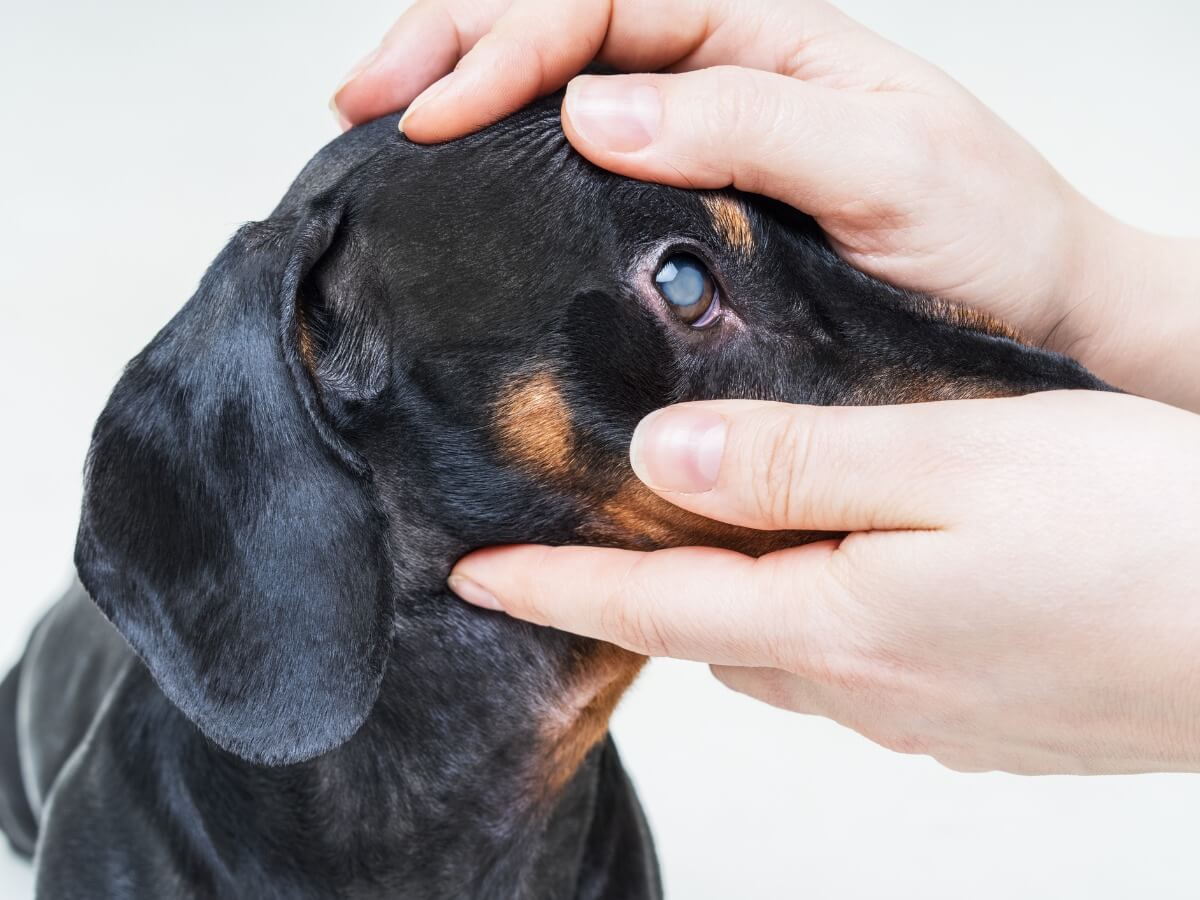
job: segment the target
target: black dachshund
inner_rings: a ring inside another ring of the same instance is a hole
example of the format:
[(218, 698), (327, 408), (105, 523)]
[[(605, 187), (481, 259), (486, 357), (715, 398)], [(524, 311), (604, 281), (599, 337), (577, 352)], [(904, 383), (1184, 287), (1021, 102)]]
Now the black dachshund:
[(1104, 386), (1071, 360), (1028, 346), (995, 322), (944, 303), (899, 292), (848, 268), (826, 245), (809, 218), (758, 197), (692, 192), (630, 181), (593, 168), (567, 146), (554, 96), (477, 135), (440, 146), (413, 146), (388, 117), (340, 136), (313, 159), (269, 219), (242, 227), (205, 276), (196, 294), (126, 370), (94, 430), (75, 560), (82, 583), (49, 612), (1, 689), (0, 821), (16, 849), (35, 856), (39, 898), (350, 898), (632, 900), (661, 896), (653, 847), (637, 800), (607, 733), (608, 715), (644, 660), (616, 648), (469, 608), (443, 586), (451, 563), (473, 547), (508, 542), (584, 542), (645, 549), (699, 543), (760, 555), (814, 537), (721, 526), (676, 510), (639, 486), (625, 459), (638, 418), (672, 401), (733, 396), (822, 404), (877, 404)]

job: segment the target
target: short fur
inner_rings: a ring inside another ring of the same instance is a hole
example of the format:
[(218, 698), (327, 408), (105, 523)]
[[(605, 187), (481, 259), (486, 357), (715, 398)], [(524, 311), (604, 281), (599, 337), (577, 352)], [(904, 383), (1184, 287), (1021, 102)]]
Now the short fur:
[[(592, 542), (644, 549), (701, 541), (759, 554), (813, 537), (720, 527), (665, 505), (634, 482), (625, 459), (633, 427), (647, 412), (678, 400), (736, 396), (818, 404), (867, 404), (1105, 386), (1069, 359), (1024, 344), (979, 318), (884, 285), (845, 266), (805, 216), (759, 197), (697, 193), (630, 181), (594, 168), (568, 148), (552, 97), (477, 135), (435, 147), (408, 143), (390, 116), (340, 136), (312, 160), (269, 219), (242, 227), (205, 276), (196, 294), (127, 368), (94, 430), (76, 556), (81, 583), (48, 613), (0, 690), (0, 822), (16, 848), (36, 855), (38, 898), (449, 898), (635, 900), (661, 895), (647, 824), (605, 728), (610, 710), (643, 661), (632, 654), (465, 606), (443, 584), (453, 562), (474, 547), (509, 542)], [(727, 319), (702, 332), (677, 322), (652, 287), (655, 264), (676, 247), (706, 259), (719, 282)]]

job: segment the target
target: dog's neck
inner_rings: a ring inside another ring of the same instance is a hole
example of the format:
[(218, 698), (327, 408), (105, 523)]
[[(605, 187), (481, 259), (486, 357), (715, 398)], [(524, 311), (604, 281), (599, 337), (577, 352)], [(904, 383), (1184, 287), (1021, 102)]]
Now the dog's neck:
[(609, 711), (640, 665), (639, 659), (607, 647), (470, 608), (442, 589), (399, 602), (392, 652), (379, 699), (368, 721), (348, 744), (311, 762), (280, 771), (289, 782), (280, 789), (306, 804), (300, 816), (314, 815), (322, 823), (313, 845), (294, 848), (298, 858), (374, 860), (370, 880), (405, 885), (406, 895), (436, 898), (572, 896), (594, 811)]

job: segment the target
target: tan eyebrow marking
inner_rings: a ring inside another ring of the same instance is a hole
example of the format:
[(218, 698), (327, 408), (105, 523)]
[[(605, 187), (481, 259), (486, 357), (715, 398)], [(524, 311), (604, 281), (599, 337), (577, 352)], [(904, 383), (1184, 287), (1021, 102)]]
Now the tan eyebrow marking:
[(569, 410), (556, 378), (548, 372), (540, 372), (514, 382), (500, 397), (494, 423), (496, 439), (503, 450), (517, 463), (540, 472), (564, 476), (570, 472), (574, 445), (574, 437)]
[(723, 195), (706, 195), (701, 198), (716, 231), (729, 247), (742, 254), (749, 255), (753, 253), (756, 246), (752, 227), (746, 211), (738, 201)]

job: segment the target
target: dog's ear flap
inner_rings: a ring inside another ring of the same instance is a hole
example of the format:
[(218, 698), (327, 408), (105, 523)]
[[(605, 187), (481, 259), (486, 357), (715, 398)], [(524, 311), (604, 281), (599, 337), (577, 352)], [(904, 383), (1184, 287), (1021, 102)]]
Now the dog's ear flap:
[(168, 698), (219, 746), (255, 763), (286, 764), (313, 757), (346, 741), (365, 720), (378, 694), (392, 635), (392, 573), (385, 520), (377, 505), (368, 468), (331, 425), (307, 366), (308, 338), (298, 305), (310, 275), (334, 241), (339, 225), (336, 210), (313, 212), (300, 224), (259, 223), (244, 227), (211, 266), (194, 297), (127, 368), (96, 425), (85, 476), (85, 494), (76, 550), (77, 571), (96, 603), (139, 654)]

